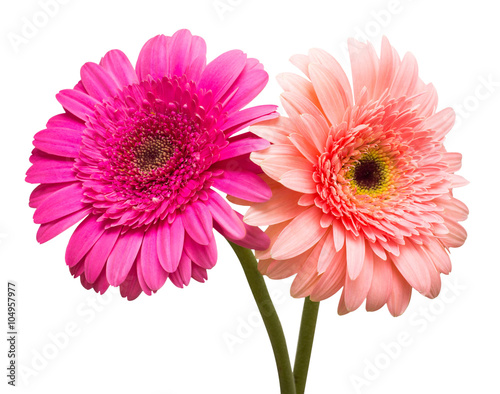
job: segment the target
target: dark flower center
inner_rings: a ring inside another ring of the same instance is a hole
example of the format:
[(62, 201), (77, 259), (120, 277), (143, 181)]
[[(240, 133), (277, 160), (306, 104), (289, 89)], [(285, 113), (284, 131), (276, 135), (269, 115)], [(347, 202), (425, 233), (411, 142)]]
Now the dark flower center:
[(140, 172), (145, 173), (149, 173), (165, 165), (175, 150), (166, 138), (151, 137), (148, 138), (139, 145), (135, 153), (135, 157), (136, 165)]
[(358, 186), (364, 189), (375, 189), (380, 186), (384, 177), (382, 172), (383, 170), (381, 163), (375, 159), (371, 158), (361, 159), (357, 164), (354, 169), (353, 175), (353, 179)]
[(355, 189), (357, 194), (366, 194), (374, 196), (378, 195), (386, 190), (390, 182), (390, 170), (388, 158), (378, 152), (373, 150), (370, 150), (363, 154), (359, 159), (352, 163), (349, 170), (346, 175), (351, 184)]

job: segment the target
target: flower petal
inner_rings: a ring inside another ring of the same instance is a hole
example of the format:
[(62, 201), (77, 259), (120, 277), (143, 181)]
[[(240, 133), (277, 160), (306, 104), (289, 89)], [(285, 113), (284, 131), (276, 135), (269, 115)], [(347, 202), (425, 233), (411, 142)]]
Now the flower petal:
[(222, 175), (213, 179), (213, 186), (223, 192), (239, 198), (254, 202), (260, 202), (267, 201), (271, 196), (271, 192), (268, 185), (258, 176), (256, 174), (246, 171), (241, 171), (225, 169)]
[(82, 221), (73, 233), (67, 245), (65, 259), (67, 265), (71, 267), (77, 264), (87, 253), (90, 250), (105, 231), (105, 227), (103, 222), (97, 222), (97, 216), (93, 215), (89, 215), (86, 219)]
[(106, 269), (106, 275), (109, 282), (112, 286), (118, 286), (124, 282), (130, 271), (140, 249), (144, 235), (144, 231), (141, 227), (136, 229), (129, 229), (126, 233), (119, 236), (108, 258)]
[(100, 101), (113, 97), (119, 92), (120, 88), (108, 72), (102, 67), (96, 63), (88, 62), (81, 69), (81, 74), (82, 82), (89, 95)]
[(188, 205), (182, 215), (182, 222), (186, 231), (194, 241), (202, 245), (208, 245), (213, 234), (212, 227), (213, 229), (212, 217), (207, 207), (202, 202), (196, 202)]
[(83, 189), (81, 183), (71, 183), (71, 184), (57, 191), (46, 198), (37, 209), (34, 214), (34, 222), (38, 224), (51, 222), (51, 221), (56, 220), (85, 208), (88, 205), (82, 201), (83, 197)]
[(209, 198), (206, 203), (207, 206), (214, 220), (234, 239), (241, 239), (247, 234), (243, 222), (238, 217), (235, 212), (225, 200), (217, 193), (213, 191), (209, 191)]
[(309, 249), (317, 243), (325, 233), (327, 229), (320, 227), (320, 220), (323, 212), (316, 207), (312, 206), (294, 218), (282, 231), (273, 245), (271, 251), (271, 257), (274, 259), (287, 259), (298, 255)]
[(118, 50), (111, 50), (102, 58), (100, 65), (104, 68), (120, 87), (125, 87), (135, 83), (139, 82), (135, 71), (129, 59), (122, 51)]
[(167, 47), (171, 38), (163, 35), (159, 35), (148, 40), (141, 50), (136, 65), (136, 71), (137, 75), (141, 81), (148, 79), (148, 75), (155, 79), (162, 78), (168, 74), (167, 51)]
[(180, 216), (177, 216), (171, 225), (165, 220), (159, 223), (158, 229), (157, 248), (160, 263), (167, 273), (175, 272), (177, 270), (181, 257), (184, 245), (185, 230)]
[(88, 117), (94, 114), (95, 106), (100, 102), (92, 97), (86, 94), (76, 90), (71, 89), (67, 89), (59, 92), (56, 96), (56, 98), (61, 105), (67, 110), (79, 118), (85, 121), (89, 118)]
[(199, 89), (212, 90), (214, 102), (218, 102), (219, 100), (233, 84), (240, 74), (245, 66), (247, 57), (241, 50), (231, 50), (219, 56), (207, 65), (202, 74), (198, 85)]
[(123, 228), (121, 227), (114, 227), (107, 229), (95, 243), (85, 257), (85, 276), (90, 283), (94, 283), (100, 277), (101, 273), (106, 274), (103, 269), (114, 246)]
[(61, 156), (63, 157), (76, 158), (79, 154), (82, 132), (69, 129), (53, 128), (49, 129), (43, 130), (35, 134), (33, 145), (39, 149), (50, 154)]
[(142, 268), (143, 278), (149, 289), (150, 289), (154, 292), (161, 288), (165, 282), (168, 276), (167, 272), (163, 269), (159, 259), (157, 247), (158, 230), (158, 226), (151, 226), (145, 233), (141, 248), (137, 258), (140, 259)]

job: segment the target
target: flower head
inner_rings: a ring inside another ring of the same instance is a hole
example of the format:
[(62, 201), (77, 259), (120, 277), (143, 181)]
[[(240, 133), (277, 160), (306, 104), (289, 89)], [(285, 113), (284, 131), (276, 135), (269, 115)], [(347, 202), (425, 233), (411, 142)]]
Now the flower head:
[(207, 65), (205, 40), (181, 29), (171, 37), (160, 35), (149, 40), (142, 49), (135, 68), (121, 51), (113, 50), (107, 53), (99, 64), (87, 63), (81, 68), (81, 81), (72, 89), (61, 91), (56, 97), (67, 112), (50, 118), (46, 129), (36, 134), (27, 181), (40, 184), (31, 194), (30, 205), (35, 208), (34, 221), (40, 225), (37, 235), (38, 242), (45, 242), (82, 220), (70, 239), (66, 253), (66, 261), (75, 277), (80, 277), (83, 285), (102, 293), (111, 285), (120, 287), (123, 296), (133, 300), (143, 291), (147, 294), (157, 291), (168, 278), (178, 287), (186, 286), (191, 280), (204, 281), (217, 259), (213, 228), (232, 240), (251, 248), (264, 249), (270, 244), (268, 238), (257, 229), (244, 224), (242, 219), (214, 189), (255, 202), (263, 202), (271, 196), (268, 186), (257, 174), (262, 171), (248, 159), (251, 151), (268, 147), (268, 142), (249, 133), (234, 135), (256, 121), (274, 118), (276, 106), (265, 105), (242, 110), (266, 85), (268, 76), (260, 63), (237, 50), (226, 52)]
[(272, 242), (268, 250), (257, 253), (261, 272), (276, 280), (296, 274), (291, 290), (294, 297), (309, 297), (314, 301), (324, 300), (343, 288), (338, 311), (342, 314), (356, 309), (366, 300), (367, 311), (377, 310), (386, 304), (393, 315), (401, 315), (408, 305), (412, 288), (429, 297), (437, 296), (441, 288), (440, 273), (448, 274), (452, 270), (447, 248), (462, 246), (467, 234), (458, 222), (466, 219), (468, 211), (464, 204), (452, 196), (452, 188), (466, 184), (463, 178), (454, 173), (461, 167), (461, 154), (446, 152), (442, 142), (456, 119), (453, 110), (448, 108), (436, 113), (437, 95), (433, 85), (421, 82), (414, 56), (407, 54), (402, 60), (384, 37), (380, 59), (370, 44), (349, 40), (353, 86), (336, 60), (324, 51), (317, 49), (310, 50), (309, 55), (295, 55), (291, 60), (309, 79), (288, 73), (280, 75), (279, 82), (285, 91), (282, 95), (282, 103), (289, 117), (267, 121), (252, 127), (251, 131), (273, 143), (269, 148), (251, 155), (252, 160), (263, 168), (274, 196), (267, 202), (253, 204), (245, 216), (246, 223), (254, 225), (270, 225), (267, 232)]

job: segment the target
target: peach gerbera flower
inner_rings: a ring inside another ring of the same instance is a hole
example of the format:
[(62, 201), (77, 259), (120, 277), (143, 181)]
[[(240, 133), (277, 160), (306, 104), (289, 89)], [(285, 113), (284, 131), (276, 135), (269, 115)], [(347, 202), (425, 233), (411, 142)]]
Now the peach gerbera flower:
[(297, 274), (290, 290), (293, 297), (310, 297), (314, 302), (326, 299), (343, 288), (339, 306), (340, 315), (355, 310), (366, 300), (366, 309), (373, 312), (386, 304), (392, 315), (401, 315), (408, 305), (413, 288), (429, 298), (437, 297), (441, 286), (440, 273), (448, 274), (452, 268), (447, 249), (463, 245), (467, 234), (458, 222), (465, 220), (468, 214), (467, 207), (453, 196), (452, 189), (467, 183), (461, 176), (453, 174), (461, 167), (461, 154), (447, 152), (443, 145), (444, 138), (454, 124), (455, 114), (450, 107), (436, 113), (437, 95), (434, 87), (420, 80), (415, 58), (407, 53), (402, 60), (384, 37), (380, 59), (371, 45), (349, 40), (353, 87), (337, 61), (323, 50), (311, 49), (308, 55), (295, 55), (290, 60), (307, 76), (308, 80), (291, 73), (280, 74), (279, 81), (285, 91), (281, 96), (283, 106), (289, 116), (264, 122), (252, 128), (252, 132), (272, 142), (269, 148), (251, 155), (252, 160), (262, 167), (273, 192), (272, 200), (252, 205), (245, 217), (246, 224), (269, 225), (267, 232), (271, 239), (271, 245), (265, 252), (257, 252), (261, 272), (276, 280)]

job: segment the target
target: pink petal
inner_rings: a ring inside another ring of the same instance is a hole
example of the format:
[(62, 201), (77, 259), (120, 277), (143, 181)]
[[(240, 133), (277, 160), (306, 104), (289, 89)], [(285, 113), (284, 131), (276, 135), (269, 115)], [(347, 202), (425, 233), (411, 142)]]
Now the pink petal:
[(309, 65), (309, 71), (314, 88), (317, 94), (322, 108), (331, 124), (337, 124), (342, 121), (344, 114), (349, 105), (349, 99), (343, 88), (334, 75), (324, 66), (313, 63)]
[(202, 74), (198, 85), (199, 89), (212, 90), (214, 102), (218, 102), (219, 100), (233, 84), (242, 71), (246, 63), (247, 56), (242, 52), (238, 50), (231, 50), (219, 56), (207, 65)]
[(373, 277), (367, 297), (366, 307), (367, 311), (375, 311), (381, 308), (387, 301), (392, 291), (392, 262), (383, 260), (373, 254)]
[(162, 287), (168, 276), (167, 272), (162, 267), (159, 260), (157, 248), (158, 226), (152, 226), (145, 232), (144, 237), (140, 251), (137, 258), (140, 259), (141, 263), (143, 278), (149, 289), (156, 291)]
[(238, 217), (235, 212), (225, 200), (216, 192), (210, 191), (208, 200), (206, 203), (214, 220), (224, 229), (231, 238), (236, 239), (242, 239), (246, 234), (245, 227), (242, 221)]
[(437, 239), (431, 238), (426, 242), (424, 243), (423, 247), (429, 258), (437, 268), (439, 272), (446, 274), (450, 273), (452, 269), (451, 259), (441, 243)]
[(129, 59), (122, 51), (118, 50), (112, 50), (107, 52), (99, 64), (104, 68), (120, 87), (125, 87), (139, 82), (135, 71)]
[(84, 93), (71, 89), (67, 89), (59, 92), (56, 96), (56, 98), (61, 105), (67, 110), (82, 120), (86, 121), (88, 117), (94, 115), (95, 106), (100, 102), (92, 97)]
[(192, 272), (192, 263), (190, 259), (184, 253), (181, 257), (178, 270), (173, 274), (172, 275), (176, 274), (179, 275), (180, 280), (182, 284), (187, 285), (189, 284), (191, 278)]
[(356, 310), (363, 302), (366, 298), (372, 281), (373, 271), (373, 255), (367, 244), (365, 247), (365, 257), (361, 272), (359, 274), (353, 281), (348, 274), (346, 277), (346, 281), (344, 290), (345, 292), (345, 305), (347, 310), (350, 311)]
[(351, 106), (353, 102), (351, 87), (349, 80), (342, 67), (335, 58), (325, 51), (321, 49), (314, 48), (309, 50), (309, 58), (312, 63), (316, 63), (321, 65), (325, 67), (328, 71), (334, 78), (339, 90), (344, 98), (344, 104), (347, 106)]
[(416, 246), (410, 241), (406, 241), (405, 245), (399, 248), (400, 252), (400, 256), (392, 256), (392, 258), (396, 267), (409, 284), (418, 291), (424, 294), (430, 290), (431, 280), (428, 270), (426, 268), (425, 260), (428, 259), (427, 255), (421, 250), (420, 246)]
[(443, 139), (453, 126), (455, 122), (456, 116), (454, 110), (451, 108), (446, 108), (428, 118), (424, 122), (422, 127), (425, 129), (431, 130), (436, 132), (434, 136), (437, 140)]
[(327, 230), (320, 226), (320, 220), (322, 215), (322, 211), (313, 205), (300, 214), (291, 221), (280, 234), (272, 247), (271, 253), (272, 259), (287, 259), (299, 255), (312, 247), (320, 240)]
[(332, 227), (333, 237), (335, 248), (337, 252), (341, 250), (343, 248), (347, 232), (341, 220), (335, 219), (332, 223)]
[(26, 181), (30, 183), (59, 183), (75, 181), (76, 179), (74, 168), (74, 160), (72, 159), (51, 155), (41, 151), (35, 148), (32, 157), (29, 159), (34, 163), (27, 171)]
[(141, 294), (142, 290), (138, 280), (137, 273), (137, 269), (135, 265), (131, 268), (129, 273), (123, 282), (120, 286), (120, 293), (122, 297), (126, 297), (130, 301), (135, 299)]
[[(312, 291), (310, 297), (312, 301), (321, 301), (331, 296), (341, 289), (345, 282), (346, 274), (345, 253), (343, 249), (342, 251), (335, 253), (333, 259)], [(324, 244), (323, 249), (326, 248)]]
[(52, 154), (65, 157), (74, 158), (78, 157), (80, 148), (80, 144), (82, 135), (81, 132), (69, 129), (63, 129), (53, 128), (49, 129), (43, 130), (35, 134), (35, 138), (33, 143), (35, 147), (50, 154)]
[(310, 163), (316, 164), (318, 161), (319, 153), (317, 148), (306, 138), (302, 135), (297, 133), (293, 133), (288, 137), (290, 141)]
[(137, 277), (139, 284), (143, 292), (149, 296), (153, 294), (151, 290), (146, 283), (144, 279), (143, 269), (142, 266), (142, 261), (139, 255), (137, 259), (136, 258), (136, 263)]
[[(269, 159), (269, 163), (275, 160), (276, 162), (277, 168), (283, 168), (280, 164), (279, 159), (282, 157), (290, 159), (295, 158), (303, 159), (299, 151), (293, 145), (289, 144), (274, 144), (270, 146), (270, 147), (258, 152), (253, 152), (250, 156), (251, 160), (258, 165), (261, 166), (263, 161)], [(307, 168), (312, 168), (309, 162)], [(288, 168), (292, 169), (293, 167)]]
[(315, 193), (317, 189), (316, 186), (317, 186), (312, 177), (312, 169), (295, 169), (286, 172), (279, 177), (279, 182), (288, 188), (303, 193)]
[(238, 156), (267, 148), (270, 144), (269, 142), (251, 133), (245, 133), (227, 140), (229, 141), (229, 145), (221, 151), (220, 155), (219, 160), (223, 160), (232, 158)]
[[(271, 245), (273, 245), (277, 239), (280, 234), (291, 221), (289, 220), (284, 222), (273, 225), (268, 226), (265, 232), (266, 236), (268, 236)], [(266, 248), (266, 250), (256, 251), (255, 255), (257, 259), (271, 259), (271, 250)]]
[(83, 258), (105, 231), (105, 227), (103, 222), (96, 222), (97, 216), (93, 215), (89, 215), (86, 219), (82, 221), (73, 233), (67, 245), (65, 259), (67, 265), (71, 267), (77, 264)]
[[(281, 155), (278, 149), (281, 148), (283, 153), (294, 153), (295, 148), (288, 145), (273, 145), (273, 149), (269, 150), (273, 154), (265, 154), (265, 159), (259, 163), (263, 171), (274, 180), (279, 181), (284, 174), (290, 171), (297, 170), (302, 170), (310, 174), (310, 181), (312, 182), (312, 164), (304, 158), (300, 156)], [(256, 154), (251, 157), (257, 156)], [(314, 191), (316, 190), (314, 186)]]
[[(37, 208), (45, 199), (54, 193), (72, 184), (70, 183), (55, 183), (53, 184), (41, 184), (36, 187), (30, 195), (29, 206), (33, 208)], [(76, 183), (78, 182), (73, 182)]]
[(352, 75), (353, 81), (353, 88), (355, 101), (359, 100), (361, 91), (366, 88), (370, 97), (372, 97), (374, 90), (378, 72), (378, 59), (372, 44), (364, 44), (353, 39), (348, 39), (348, 45), (351, 62)]
[(166, 220), (159, 223), (158, 230), (157, 245), (157, 249), (160, 263), (166, 272), (175, 272), (178, 267), (184, 245), (184, 240), (185, 232), (181, 217), (177, 216), (171, 225)]
[(192, 270), (191, 275), (193, 279), (199, 282), (204, 283), (207, 279), (208, 278), (207, 271), (204, 269), (196, 265), (193, 265), (191, 266)]
[(148, 79), (148, 75), (155, 79), (160, 79), (168, 74), (167, 49), (170, 38), (163, 35), (158, 35), (158, 36), (151, 38), (142, 48), (137, 61), (136, 70), (137, 75), (141, 81)]
[[(312, 250), (310, 250), (300, 255), (290, 259), (280, 260), (260, 260), (259, 263), (259, 270), (264, 274), (273, 279), (282, 279), (287, 278), (298, 273), (299, 271), (311, 254)], [(269, 261), (269, 264), (265, 272), (261, 270), (265, 268), (265, 261)], [(262, 262), (264, 264), (260, 264)]]
[(40, 205), (35, 212), (33, 218), (34, 218), (34, 222), (38, 224), (50, 222), (68, 215), (85, 208), (87, 204), (82, 202), (83, 196), (82, 183), (73, 183), (61, 189), (47, 197)]
[[(272, 119), (276, 118), (280, 115), (275, 112), (278, 107), (274, 105), (260, 105), (235, 112), (229, 115), (221, 127), (227, 137), (229, 137), (241, 130), (258, 122), (268, 121)], [(269, 141), (274, 142), (267, 138), (263, 138)]]
[(217, 260), (217, 247), (213, 234), (207, 245), (201, 245), (197, 243), (189, 237), (186, 237), (184, 250), (187, 256), (197, 265), (202, 268), (206, 269), (210, 269), (216, 264)]
[(289, 92), (285, 92), (281, 94), (281, 101), (284, 108), (286, 112), (294, 122), (298, 120), (300, 123), (299, 116), (303, 114), (308, 114), (313, 117), (319, 120), (324, 117), (321, 111), (310, 101), (306, 98), (295, 93)]
[(271, 196), (271, 192), (268, 186), (260, 177), (253, 173), (246, 171), (242, 171), (225, 169), (223, 174), (216, 178), (213, 178), (213, 186), (223, 192), (239, 198), (242, 198), (254, 202), (260, 202), (267, 201)]
[(202, 245), (208, 245), (213, 234), (212, 229), (213, 228), (212, 217), (206, 205), (200, 202), (196, 202), (188, 205), (182, 215), (182, 222), (186, 231), (194, 241)]
[[(254, 59), (248, 59), (246, 64), (241, 73), (228, 91), (225, 96), (226, 96), (233, 91), (237, 91), (231, 98), (225, 106), (224, 110), (230, 113), (239, 110), (252, 101), (263, 89), (266, 85), (269, 79), (268, 73), (264, 71), (259, 63), (254, 64), (250, 61)], [(226, 101), (224, 98), (222, 101)]]
[[(214, 227), (220, 234), (229, 240), (243, 247), (250, 249), (260, 250), (264, 250), (268, 248), (270, 244), (270, 239), (260, 228), (248, 225), (244, 223), (245, 229), (245, 237), (241, 239), (235, 239), (230, 236), (224, 229), (215, 222)], [(243, 216), (236, 211), (236, 214), (241, 221), (243, 221)]]
[(318, 274), (323, 274), (328, 268), (335, 258), (336, 252), (333, 239), (332, 230), (329, 230), (326, 234), (324, 243), (320, 254), (317, 261), (317, 268)]
[(392, 280), (392, 291), (387, 303), (388, 308), (391, 314), (396, 317), (401, 315), (406, 309), (410, 301), (411, 296), (412, 288), (408, 283), (401, 275), (397, 269), (393, 265)]
[(317, 153), (322, 154), (320, 153), (324, 152), (329, 131), (329, 127), (323, 117), (318, 119), (308, 114), (301, 114), (300, 117), (300, 123), (299, 127), (301, 135), (305, 137), (317, 150)]
[(284, 91), (288, 91), (304, 96), (316, 106), (319, 108), (320, 104), (313, 86), (311, 82), (300, 76), (293, 73), (285, 72), (286, 73), (281, 73), (276, 76), (277, 81)]
[(48, 241), (61, 233), (87, 216), (92, 209), (90, 208), (86, 208), (68, 215), (64, 217), (41, 225), (37, 233), (36, 238), (39, 243), (44, 243)]
[(324, 244), (325, 238), (324, 236), (313, 248), (311, 252), (299, 270), (291, 286), (290, 293), (294, 298), (307, 297), (319, 281), (319, 275), (317, 269), (317, 262)]
[(112, 286), (118, 286), (125, 280), (129, 273), (136, 258), (142, 243), (144, 235), (144, 231), (141, 227), (137, 229), (129, 229), (125, 234), (121, 234), (117, 240), (109, 256), (106, 267), (106, 275), (109, 282)]
[(345, 234), (346, 254), (347, 268), (348, 273), (351, 280), (355, 280), (358, 276), (362, 270), (365, 259), (365, 240), (363, 236), (357, 236), (353, 235), (351, 231), (346, 231)]
[[(193, 36), (192, 35), (189, 30), (183, 29), (175, 33), (170, 41), (168, 49), (169, 75), (181, 76), (185, 74), (193, 80), (197, 81), (202, 71), (200, 67), (190, 69), (190, 67), (194, 61), (194, 60), (198, 58), (206, 60), (206, 46), (205, 42), (201, 37)], [(191, 73), (187, 72), (191, 69)]]
[(279, 187), (274, 190), (271, 199), (266, 202), (254, 204), (250, 207), (245, 215), (245, 223), (252, 225), (269, 225), (279, 223), (293, 218), (308, 208), (297, 205), (301, 195), (283, 187)]
[(76, 132), (82, 132), (86, 127), (84, 122), (80, 119), (73, 115), (69, 113), (65, 113), (54, 116), (50, 118), (46, 125), (47, 129), (55, 128), (58, 129), (66, 129), (73, 130)]
[(308, 77), (309, 77), (308, 68), (308, 66), (310, 62), (309, 56), (301, 54), (295, 54), (297, 55), (293, 55), (290, 59), (290, 62), (298, 68)]
[(379, 68), (377, 79), (374, 91), (374, 97), (380, 97), (385, 91), (391, 87), (394, 79), (395, 75), (400, 63), (399, 59), (396, 54), (385, 35), (382, 39), (382, 44)]
[(411, 96), (415, 89), (416, 85), (418, 81), (418, 66), (415, 58), (411, 53), (407, 53), (404, 57), (400, 66), (396, 74), (392, 85), (390, 89), (390, 92), (393, 97)]
[(82, 82), (89, 95), (100, 101), (113, 97), (119, 92), (120, 88), (116, 82), (104, 68), (97, 64), (88, 61), (81, 69), (81, 74)]
[(103, 268), (122, 230), (122, 227), (111, 227), (105, 231), (99, 239), (95, 243), (85, 257), (85, 276), (90, 283), (94, 283), (100, 276), (102, 272), (106, 278), (106, 273)]
[(265, 121), (251, 127), (250, 131), (255, 134), (269, 141), (274, 144), (289, 144), (288, 136), (292, 133), (297, 133), (298, 131), (289, 118), (281, 116), (275, 119)]

